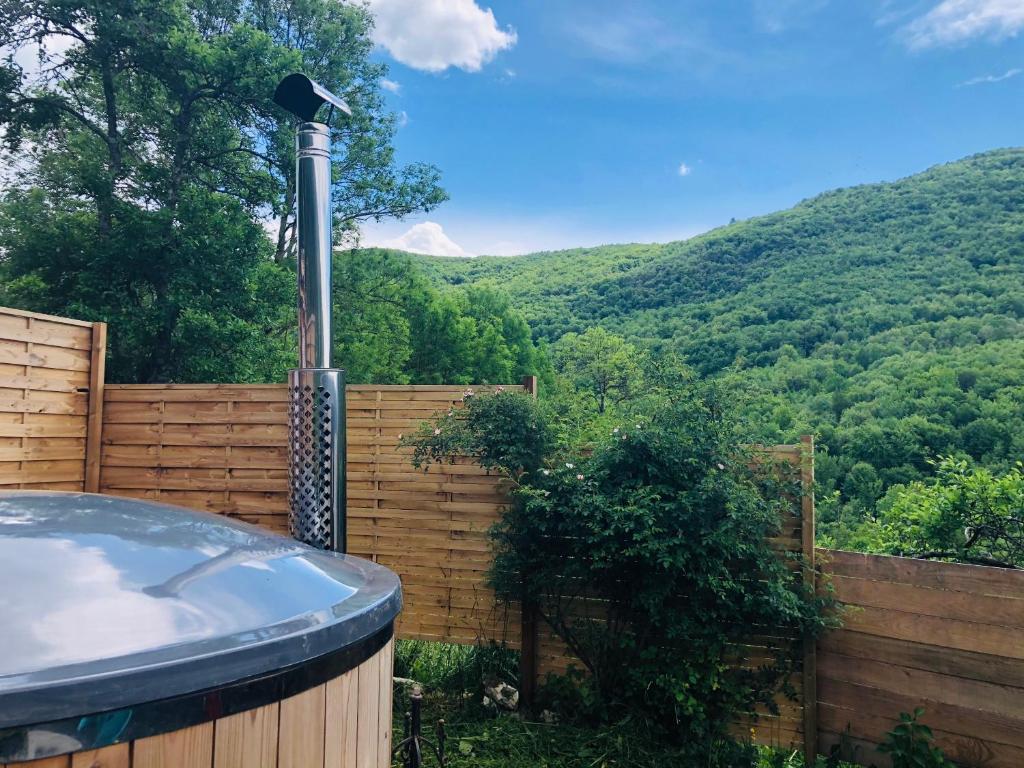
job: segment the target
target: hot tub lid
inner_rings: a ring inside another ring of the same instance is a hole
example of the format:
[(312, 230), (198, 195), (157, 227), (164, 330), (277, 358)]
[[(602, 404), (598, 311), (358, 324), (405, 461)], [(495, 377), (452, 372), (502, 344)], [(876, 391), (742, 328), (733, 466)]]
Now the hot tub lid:
[(208, 690), (292, 668), (364, 641), (390, 628), (402, 604), (399, 580), (392, 571), (363, 559), (326, 552), (224, 517), (163, 504), (97, 494), (15, 491), (0, 493), (0, 703), (0, 728), (65, 719)]

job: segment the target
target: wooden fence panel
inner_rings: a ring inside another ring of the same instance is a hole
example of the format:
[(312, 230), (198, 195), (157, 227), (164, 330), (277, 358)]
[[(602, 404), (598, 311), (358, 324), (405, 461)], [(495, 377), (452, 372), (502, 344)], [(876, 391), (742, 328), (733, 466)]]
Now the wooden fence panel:
[[(498, 520), (508, 500), (500, 479), (466, 460), (421, 471), (409, 464), (409, 449), (399, 448), (400, 435), (411, 433), (436, 414), (463, 406), (464, 386), (362, 386), (347, 387), (348, 551), (386, 565), (401, 575), (406, 601), (397, 629), (400, 637), (465, 643), (502, 638), (513, 648), (519, 645), (519, 611), (499, 609), (485, 582), (490, 559), (487, 529)], [(104, 493), (151, 499), (233, 516), (286, 534), (287, 530), (287, 390), (285, 385), (107, 385), (105, 403), (101, 484)]]
[(819, 706), (819, 736), (824, 747), (838, 742), (845, 731), (845, 740), (858, 749), (857, 762), (888, 764), (874, 748), (901, 713), (924, 707), (923, 722), (932, 728), (941, 747), (960, 765), (993, 768), (1017, 768), (1024, 765), (1024, 572), (1002, 569), (822, 550), (837, 598), (846, 605), (841, 629), (826, 634), (818, 643)]
[(106, 326), (102, 323), (90, 323), (0, 307), (0, 489), (44, 489), (77, 491), (97, 489), (98, 465), (95, 460), (102, 417), (102, 389)]

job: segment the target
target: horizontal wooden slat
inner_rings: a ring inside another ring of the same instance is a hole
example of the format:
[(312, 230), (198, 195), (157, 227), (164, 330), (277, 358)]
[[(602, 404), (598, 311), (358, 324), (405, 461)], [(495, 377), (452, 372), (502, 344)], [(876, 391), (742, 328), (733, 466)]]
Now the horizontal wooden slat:
[[(1006, 744), (1024, 750), (1024, 729), (1020, 720), (1000, 714), (931, 701), (925, 708), (927, 715), (926, 722), (933, 727), (952, 734), (963, 733), (990, 743)], [(923, 702), (916, 691), (893, 692), (862, 685), (822, 677), (818, 680), (819, 702), (858, 712), (870, 712), (883, 713), (890, 722), (894, 723), (901, 712), (911, 712)]]
[(916, 587), (968, 592), (973, 594), (1003, 596), (1020, 598), (1024, 593), (1024, 571), (905, 558), (830, 550), (824, 550), (828, 571), (834, 575), (881, 581), (911, 584)]
[(914, 584), (874, 581), (835, 575), (831, 582), (836, 591), (836, 597), (845, 604), (871, 607), (979, 623), (1024, 628), (1024, 590), (1017, 597), (997, 596), (932, 588), (922, 588)]
[(1020, 721), (1020, 727), (1024, 730), (1024, 692), (1020, 688), (945, 675), (937, 672), (906, 667), (874, 659), (860, 659), (829, 652), (818, 654), (818, 674), (821, 678), (867, 686), (894, 693), (912, 692), (928, 709), (930, 701), (972, 709), (999, 713)]
[(37, 320), (49, 323), (57, 324), (62, 326), (92, 328), (93, 322), (34, 312), (25, 310), (4, 307), (0, 309), (0, 315)]
[(874, 635), (863, 634), (845, 629), (827, 633), (819, 643), (819, 653), (833, 653), (854, 658), (883, 660), (892, 664), (913, 669), (931, 671), (956, 678), (962, 678), (1009, 685), (1024, 689), (1024, 664), (1015, 659)]

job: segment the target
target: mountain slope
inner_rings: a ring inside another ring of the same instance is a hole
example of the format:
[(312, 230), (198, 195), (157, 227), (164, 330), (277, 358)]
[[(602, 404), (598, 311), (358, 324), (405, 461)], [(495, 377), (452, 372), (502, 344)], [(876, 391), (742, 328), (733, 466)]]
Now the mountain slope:
[[(727, 226), (688, 241), (657, 245), (619, 245), (510, 258), (444, 259), (421, 257), (427, 271), (447, 284), (493, 280), (519, 301), (537, 335), (551, 339), (596, 323), (657, 347), (676, 347), (707, 373), (738, 360), (762, 364), (784, 343), (807, 355), (836, 338), (841, 344), (894, 331), (902, 338), (909, 328), (982, 314), (1020, 320), (1024, 298), (1024, 149), (989, 152), (893, 183), (861, 186), (824, 194), (783, 212)], [(1011, 322), (1006, 330), (1021, 330)]]
[(809, 431), (819, 435), (820, 517), (839, 545), (857, 545), (854, 521), (874, 511), (889, 486), (929, 474), (931, 457), (956, 451), (997, 469), (1024, 457), (1024, 149), (1007, 149), (981, 154), (892, 183), (868, 185), (822, 194), (789, 210), (724, 227), (688, 241), (658, 245), (621, 245), (511, 258), (420, 260), (437, 281), (451, 284), (493, 282), (512, 295), (538, 336), (550, 339), (597, 324), (656, 350), (676, 350), (703, 374), (723, 377), (748, 393), (746, 412), (753, 437), (779, 442)]

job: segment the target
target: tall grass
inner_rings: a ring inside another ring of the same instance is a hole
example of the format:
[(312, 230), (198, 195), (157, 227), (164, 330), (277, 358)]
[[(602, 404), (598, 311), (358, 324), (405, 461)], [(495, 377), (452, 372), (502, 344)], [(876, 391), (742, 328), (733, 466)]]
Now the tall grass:
[(395, 649), (395, 675), (416, 681), (429, 690), (450, 694), (475, 693), (481, 691), (485, 682), (502, 681), (518, 687), (518, 674), (519, 656), (517, 652), (495, 645), (471, 646), (413, 640), (398, 640)]

